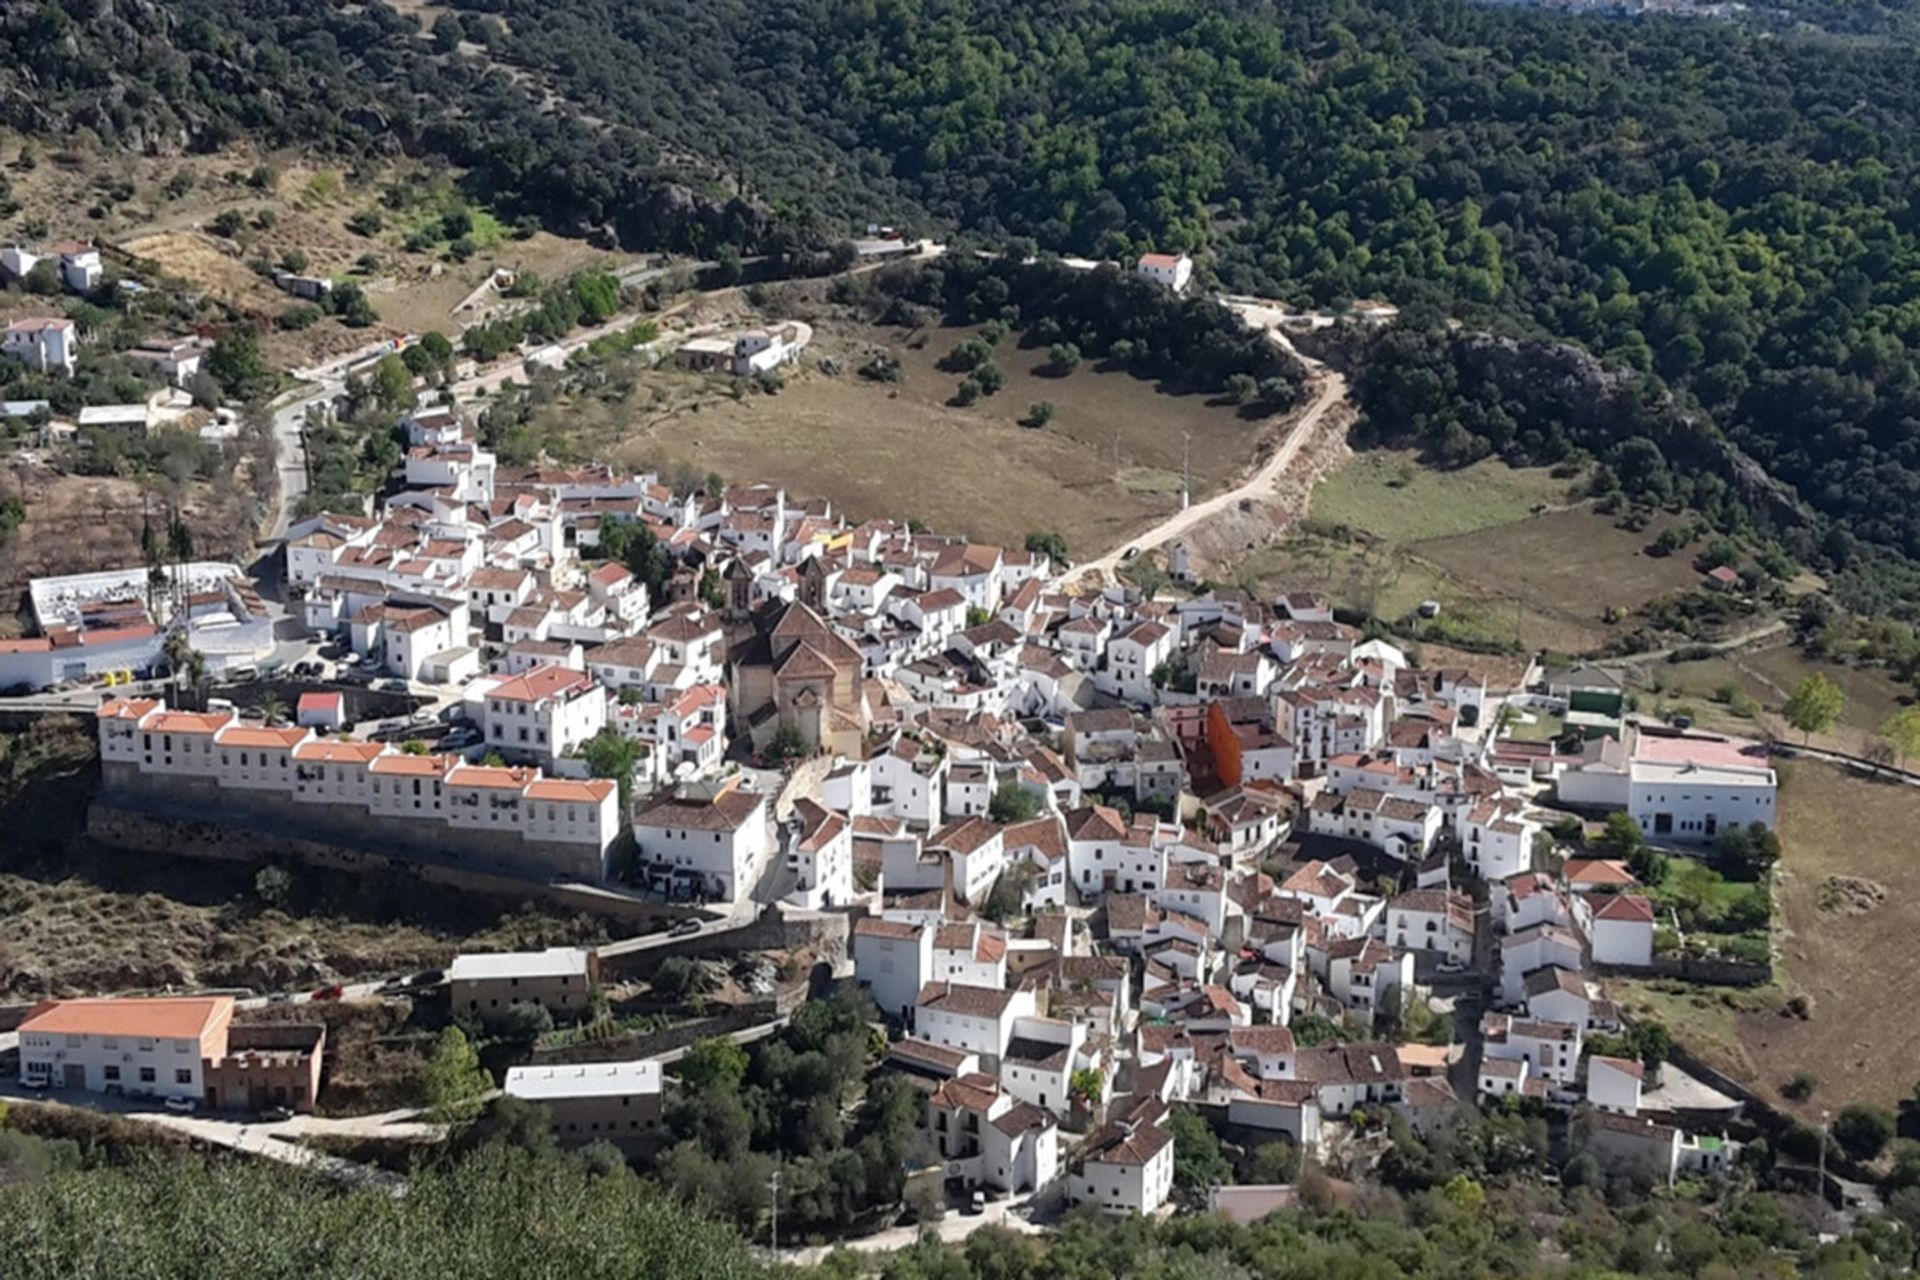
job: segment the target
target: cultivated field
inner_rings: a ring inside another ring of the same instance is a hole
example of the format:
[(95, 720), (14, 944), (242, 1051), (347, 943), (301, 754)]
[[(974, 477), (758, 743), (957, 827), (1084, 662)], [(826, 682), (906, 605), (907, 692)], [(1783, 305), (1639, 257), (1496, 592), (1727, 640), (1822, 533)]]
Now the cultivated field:
[[(938, 369), (937, 362), (972, 330), (944, 328), (911, 335), (827, 318), (817, 322), (817, 343), (804, 370), (789, 370), (778, 395), (736, 394), (726, 381), (661, 369), (641, 376), (625, 398), (610, 407), (582, 399), (549, 405), (541, 425), (567, 435), (583, 456), (608, 448), (621, 463), (666, 469), (680, 462), (736, 480), (777, 481), (795, 495), (828, 497), (853, 517), (914, 517), (935, 529), (1016, 546), (1029, 530), (1058, 529), (1081, 556), (1105, 549), (1177, 508), (1183, 433), (1190, 432), (1194, 498), (1204, 497), (1248, 465), (1281, 420), (1245, 418), (1236, 407), (1162, 392), (1150, 381), (1085, 365), (1060, 379), (1036, 372), (1046, 359), (1045, 348), (1022, 348), (1009, 336), (995, 355), (1008, 381), (1001, 392), (965, 408), (948, 404), (961, 376)], [(853, 369), (882, 346), (898, 356), (904, 376), (896, 383), (869, 382)], [(1056, 407), (1044, 429), (1018, 425), (1041, 399)], [(840, 366), (836, 377), (816, 367), (823, 356)]]

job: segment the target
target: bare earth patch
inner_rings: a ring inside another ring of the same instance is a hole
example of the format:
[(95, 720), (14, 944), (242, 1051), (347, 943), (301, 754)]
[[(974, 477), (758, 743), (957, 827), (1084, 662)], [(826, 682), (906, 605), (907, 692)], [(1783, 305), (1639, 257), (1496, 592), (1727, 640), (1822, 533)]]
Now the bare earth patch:
[[(1195, 499), (1237, 477), (1280, 428), (1281, 419), (1248, 419), (1234, 406), (1162, 391), (1152, 381), (1084, 365), (1062, 378), (1047, 375), (1045, 348), (1020, 348), (1013, 336), (1002, 341), (994, 359), (1007, 375), (1005, 389), (966, 408), (948, 403), (962, 378), (936, 366), (971, 330), (939, 329), (914, 336), (828, 318), (818, 321), (814, 358), (833, 358), (842, 370), (836, 377), (815, 369), (789, 371), (780, 394), (730, 397), (711, 381), (663, 370), (647, 375), (624, 407), (607, 413), (619, 462), (663, 468), (680, 462), (730, 478), (779, 482), (795, 495), (828, 497), (854, 518), (911, 516), (937, 529), (1013, 546), (1035, 529), (1057, 529), (1079, 557), (1107, 550), (1177, 508), (1184, 434), (1189, 433)], [(896, 353), (904, 374), (899, 383), (874, 383), (855, 374), (855, 367), (880, 345)], [(1042, 399), (1055, 406), (1052, 421), (1039, 430), (1018, 425)], [(552, 413), (556, 423), (578, 422), (597, 407), (562, 405)], [(596, 451), (583, 436), (579, 448)]]
[(1787, 763), (1779, 801), (1784, 877), (1777, 897), (1784, 929), (1777, 929), (1782, 986), (1812, 1003), (1806, 1020), (1770, 1012), (1748, 1012), (1739, 1018), (1739, 1043), (1751, 1064), (1750, 1081), (1782, 1105), (1795, 1106), (1778, 1095), (1779, 1086), (1797, 1069), (1806, 1069), (1820, 1082), (1815, 1097), (1802, 1108), (1810, 1115), (1857, 1098), (1890, 1105), (1911, 1093), (1920, 1065), (1920, 955), (1911, 944), (1920, 922), (1920, 869), (1912, 835), (1920, 815), (1920, 788), (1875, 780), (1826, 764), (1802, 760)]

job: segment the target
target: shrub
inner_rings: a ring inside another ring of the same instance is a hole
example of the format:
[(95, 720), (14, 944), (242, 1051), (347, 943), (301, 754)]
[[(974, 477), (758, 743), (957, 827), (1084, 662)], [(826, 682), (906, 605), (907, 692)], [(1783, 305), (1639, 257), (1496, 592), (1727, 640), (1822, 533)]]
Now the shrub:
[(1871, 1161), (1880, 1155), (1895, 1134), (1894, 1116), (1884, 1108), (1857, 1102), (1843, 1107), (1833, 1124), (1832, 1133), (1835, 1141), (1848, 1155), (1857, 1160)]

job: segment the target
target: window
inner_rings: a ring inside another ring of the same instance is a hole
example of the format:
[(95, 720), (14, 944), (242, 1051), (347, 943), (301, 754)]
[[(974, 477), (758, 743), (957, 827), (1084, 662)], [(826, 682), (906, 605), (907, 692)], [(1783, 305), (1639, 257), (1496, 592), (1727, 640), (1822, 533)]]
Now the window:
[(150, 1084), (156, 1082), (156, 1070), (152, 1067), (143, 1067), (139, 1068), (139, 1082)]
[(186, 1068), (177, 1068), (174, 1073), (175, 1079), (175, 1083), (179, 1085), (190, 1085), (192, 1082), (192, 1073), (190, 1069)]
[(116, 1065), (109, 1065), (103, 1068), (103, 1072), (104, 1078), (108, 1081), (118, 1081), (120, 1078), (120, 1068)]

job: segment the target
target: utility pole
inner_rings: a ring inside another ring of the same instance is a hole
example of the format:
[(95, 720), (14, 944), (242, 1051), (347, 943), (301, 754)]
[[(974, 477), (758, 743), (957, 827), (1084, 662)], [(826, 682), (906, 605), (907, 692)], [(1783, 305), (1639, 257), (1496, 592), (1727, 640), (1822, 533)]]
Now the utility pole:
[(1818, 1194), (1823, 1206), (1823, 1219), (1829, 1202), (1826, 1179), (1827, 1149), (1830, 1111), (1823, 1109), (1821, 1115), (1819, 1152), (1818, 1159)]
[(1191, 431), (1183, 431), (1182, 483), (1181, 498), (1181, 509), (1185, 510), (1190, 504), (1190, 453)]

